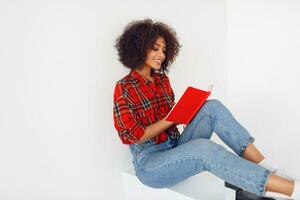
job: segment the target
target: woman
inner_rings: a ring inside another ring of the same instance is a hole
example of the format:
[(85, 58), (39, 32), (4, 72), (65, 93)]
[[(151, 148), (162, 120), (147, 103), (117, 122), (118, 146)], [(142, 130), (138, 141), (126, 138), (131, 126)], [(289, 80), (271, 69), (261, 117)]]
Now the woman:
[[(174, 94), (167, 76), (169, 66), (175, 60), (181, 46), (178, 41), (175, 31), (166, 24), (159, 22), (154, 22), (150, 19), (131, 22), (125, 29), (123, 33), (117, 40), (115, 46), (118, 52), (120, 62), (131, 70), (129, 74), (116, 83), (114, 94), (114, 125), (122, 142), (128, 145), (133, 156), (133, 162), (137, 176), (143, 184), (156, 188), (161, 188), (175, 184), (189, 177), (204, 171), (208, 171), (228, 182), (262, 197), (269, 191), (284, 194), (300, 200), (300, 194), (299, 183), (280, 175), (280, 171), (273, 166), (272, 162), (266, 159), (254, 145), (254, 139), (243, 126), (238, 123), (228, 109), (219, 100), (207, 100), (180, 135), (175, 123), (166, 121), (166, 116), (174, 104)], [(210, 140), (213, 131), (237, 154), (228, 151), (222, 146)]]

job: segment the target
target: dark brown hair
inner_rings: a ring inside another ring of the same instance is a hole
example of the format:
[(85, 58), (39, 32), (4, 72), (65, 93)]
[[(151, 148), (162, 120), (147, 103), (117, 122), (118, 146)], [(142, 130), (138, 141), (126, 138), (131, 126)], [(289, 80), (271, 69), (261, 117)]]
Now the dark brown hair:
[(175, 59), (179, 52), (181, 46), (178, 41), (176, 33), (173, 28), (161, 22), (153, 22), (153, 19), (146, 19), (133, 21), (126, 26), (124, 31), (122, 35), (117, 38), (115, 46), (118, 52), (118, 58), (121, 63), (126, 67), (133, 69), (137, 68), (144, 64), (147, 56), (147, 52), (149, 48), (151, 48), (159, 36), (163, 37), (166, 43), (166, 47), (165, 58), (162, 64), (160, 71), (162, 73), (167, 73), (169, 66)]

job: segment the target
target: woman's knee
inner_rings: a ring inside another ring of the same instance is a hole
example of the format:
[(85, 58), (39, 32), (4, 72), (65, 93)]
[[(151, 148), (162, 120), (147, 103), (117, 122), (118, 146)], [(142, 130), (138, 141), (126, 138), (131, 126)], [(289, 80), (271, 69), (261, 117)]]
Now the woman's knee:
[(224, 106), (222, 102), (220, 100), (216, 99), (210, 99), (208, 101), (207, 99), (207, 103), (211, 106), (216, 107)]
[(216, 99), (209, 99), (211, 100), (207, 100), (203, 106), (203, 108), (208, 110), (211, 111), (218, 110), (224, 108), (224, 106), (222, 102)]

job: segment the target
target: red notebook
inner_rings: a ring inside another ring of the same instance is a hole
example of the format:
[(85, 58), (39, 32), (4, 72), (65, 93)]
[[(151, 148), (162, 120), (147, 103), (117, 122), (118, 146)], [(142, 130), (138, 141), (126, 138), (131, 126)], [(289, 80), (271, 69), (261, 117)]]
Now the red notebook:
[(168, 114), (166, 118), (167, 121), (170, 121), (178, 123), (187, 125), (201, 107), (211, 93), (210, 91), (206, 91), (191, 87), (188, 87), (177, 103), (176, 103)]

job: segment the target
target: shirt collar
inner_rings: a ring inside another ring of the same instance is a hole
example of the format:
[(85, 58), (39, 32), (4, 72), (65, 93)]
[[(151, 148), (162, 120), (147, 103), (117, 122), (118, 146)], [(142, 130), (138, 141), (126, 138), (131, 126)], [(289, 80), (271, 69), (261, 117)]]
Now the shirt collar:
[[(151, 81), (145, 79), (138, 73), (134, 70), (131, 70), (130, 75), (131, 73), (132, 78), (133, 77), (139, 82), (143, 84), (149, 84)], [(159, 83), (158, 82), (158, 77), (157, 73), (153, 73), (153, 76), (155, 84)]]

